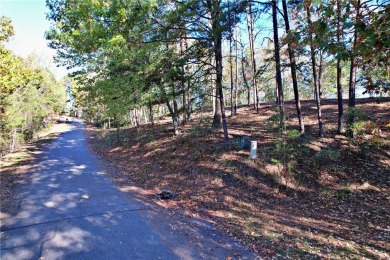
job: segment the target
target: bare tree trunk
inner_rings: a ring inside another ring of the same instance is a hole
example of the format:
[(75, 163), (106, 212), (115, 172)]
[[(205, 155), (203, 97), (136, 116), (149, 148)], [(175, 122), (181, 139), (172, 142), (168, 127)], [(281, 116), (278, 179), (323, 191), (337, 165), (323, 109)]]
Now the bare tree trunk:
[[(231, 116), (235, 115), (234, 114), (233, 105), (233, 73), (232, 54), (232, 44), (233, 38), (232, 27), (230, 27), (229, 30), (229, 36), (228, 34), (229, 42), (229, 60), (230, 78), (230, 104)], [(230, 0), (228, 0), (228, 10), (230, 13)], [(229, 18), (230, 20), (230, 15)]]
[(247, 104), (249, 107), (250, 103), (250, 87), (247, 80), (245, 70), (245, 60), (243, 56), (242, 61), (242, 72), (244, 83), (247, 89)]
[[(181, 88), (183, 92), (182, 93), (182, 107), (183, 113), (182, 120), (182, 124), (185, 124), (187, 120), (186, 115), (187, 117), (186, 108), (187, 110), (186, 101), (186, 92), (184, 75), (185, 73), (185, 67), (183, 64), (182, 67), (181, 67), (183, 75), (181, 76), (183, 77), (181, 80)], [(183, 48), (183, 39), (180, 39), (180, 55), (182, 56), (184, 55)]]
[(149, 117), (152, 127), (154, 127), (154, 119), (153, 110), (153, 106), (151, 102), (149, 102)]
[(215, 53), (216, 57), (217, 73), (216, 82), (217, 90), (219, 94), (220, 104), (220, 108), (221, 112), (223, 129), (224, 133), (225, 148), (228, 149), (229, 145), (229, 139), (228, 134), (227, 121), (225, 111), (222, 82), (222, 35), (218, 35), (216, 38), (216, 48)]
[[(345, 132), (344, 119), (343, 102), (342, 95), (343, 94), (341, 78), (342, 76), (342, 64), (341, 57), (337, 56), (337, 88), (338, 110), (338, 131), (337, 129), (338, 134), (344, 134)], [(337, 0), (337, 42), (340, 46), (341, 42), (341, 39), (343, 31), (341, 23), (341, 0)]]
[[(222, 125), (222, 120), (221, 109), (219, 92), (217, 88), (216, 79), (216, 64), (213, 66), (215, 66), (212, 70), (211, 83), (212, 87), (212, 91), (213, 111), (213, 118), (212, 127), (215, 128), (220, 128)], [(210, 59), (213, 61), (215, 61), (215, 56), (214, 59)]]
[(17, 130), (15, 127), (12, 132), (13, 132), (12, 135), (12, 139), (10, 147), (10, 151), (12, 152), (15, 148), (16, 144), (16, 138)]
[(120, 126), (118, 122), (116, 129), (116, 140), (118, 144), (121, 142), (120, 137)]
[[(305, 133), (303, 118), (301, 108), (298, 86), (296, 72), (296, 67), (295, 54), (291, 43), (289, 40), (288, 45), (288, 51), (290, 60), (291, 74), (293, 86), (295, 102), (296, 106), (297, 114), (299, 122), (299, 128), (301, 133)], [(287, 34), (291, 33), (290, 29), (290, 25), (288, 15), (287, 5), (286, 0), (282, 0), (283, 9), (284, 17), (286, 32)]]
[(186, 92), (187, 91), (183, 90), (182, 97), (182, 104), (183, 102), (182, 107), (183, 113), (182, 118), (182, 122), (184, 125), (187, 121), (187, 106), (186, 101), (187, 103), (186, 98)]
[(234, 114), (237, 114), (237, 108), (238, 90), (238, 70), (238, 28), (235, 33), (235, 93), (234, 110)]
[(162, 113), (162, 116), (165, 117), (166, 117), (167, 113), (166, 108), (165, 106), (162, 106), (162, 111), (161, 109)]
[(272, 13), (274, 41), (276, 70), (276, 83), (278, 91), (278, 101), (280, 117), (280, 129), (283, 133), (285, 130), (285, 124), (284, 107), (284, 103), (283, 90), (281, 73), (280, 56), (280, 48), (278, 36), (277, 12), (277, 0), (272, 0)]
[(232, 39), (233, 37), (232, 32), (230, 29), (229, 46), (229, 54), (230, 72), (230, 100), (231, 112), (231, 116), (234, 115), (233, 94), (233, 87), (234, 89), (233, 80), (233, 72), (232, 55)]
[(158, 122), (159, 120), (163, 115), (163, 106), (159, 105), (158, 104), (158, 109), (157, 110), (158, 112), (157, 117)]
[(142, 109), (143, 117), (144, 117), (144, 121), (146, 124), (150, 121), (148, 121), (148, 116), (146, 111), (146, 107), (143, 106), (141, 109)]
[[(187, 82), (187, 107), (186, 112), (187, 110), (187, 115), (186, 120), (189, 121), (191, 116), (192, 110), (192, 109), (191, 90), (191, 79), (192, 78), (188, 77)], [(185, 42), (185, 46), (186, 54), (188, 51), (188, 40), (186, 37), (184, 44)]]
[(211, 13), (212, 30), (214, 33), (214, 51), (216, 67), (216, 87), (220, 102), (220, 107), (221, 111), (222, 121), (224, 136), (225, 149), (228, 149), (229, 145), (229, 140), (228, 133), (227, 122), (225, 110), (222, 81), (223, 72), (222, 55), (222, 33), (220, 17), (222, 11), (221, 8), (221, 2), (217, 1), (208, 0), (207, 2), (209, 6)]
[(214, 128), (220, 128), (222, 125), (222, 120), (221, 107), (221, 103), (220, 105), (221, 100), (219, 94), (219, 90), (217, 89), (214, 90), (215, 95), (214, 102), (214, 109), (215, 109), (212, 126)]
[(171, 105), (168, 100), (166, 103), (166, 104), (171, 115), (174, 130), (174, 134), (177, 135), (179, 134), (178, 121), (178, 117), (177, 115), (178, 111), (177, 104), (176, 100), (173, 100), (173, 109)]
[(187, 108), (186, 112), (187, 110), (187, 115), (186, 120), (189, 121), (191, 117), (192, 109), (192, 104), (190, 88), (191, 86), (191, 81), (192, 80), (188, 79), (187, 84)]
[[(323, 53), (324, 52), (320, 51), (319, 69), (318, 76), (318, 89), (319, 97), (322, 98), (321, 84), (322, 82), (323, 66)], [(315, 93), (315, 99), (317, 99), (316, 95)]]
[(255, 39), (254, 32), (254, 21), (252, 7), (252, 1), (249, 1), (249, 10), (247, 16), (248, 35), (249, 37), (250, 50), (252, 67), (252, 79), (253, 83), (254, 99), (254, 110), (255, 108), (258, 114), (259, 112), (259, 107), (258, 90), (257, 83), (256, 70), (257, 72), (255, 56), (254, 37)]
[(174, 113), (173, 118), (174, 134), (177, 135), (179, 134), (179, 130), (178, 125), (179, 125), (178, 120), (179, 122), (178, 115), (178, 106), (176, 100), (173, 100), (173, 107)]
[(140, 123), (140, 120), (139, 113), (138, 109), (134, 109), (134, 115), (136, 126), (137, 127), (139, 127)]
[(213, 107), (213, 115), (215, 115), (216, 111), (216, 100), (215, 102), (216, 96), (216, 91), (213, 85), (213, 83), (211, 83), (211, 89), (212, 87), (211, 95), (211, 99)]
[(316, 63), (314, 46), (312, 33), (311, 28), (312, 23), (311, 20), (310, 6), (307, 6), (306, 9), (307, 15), (307, 19), (309, 30), (310, 50), (311, 55), (312, 69), (313, 81), (315, 92), (315, 96), (317, 108), (317, 115), (319, 126), (319, 136), (322, 137), (324, 136), (323, 129), (322, 117), (321, 106), (321, 97), (320, 93), (319, 84), (317, 81)]
[[(360, 16), (360, 4), (361, 6), (360, 0), (357, 1), (356, 11), (355, 24), (354, 39), (350, 64), (350, 70), (349, 91), (349, 104), (348, 104), (350, 109), (354, 108), (356, 103), (355, 99), (356, 93), (356, 71), (357, 67), (356, 62), (356, 57), (354, 53), (352, 53), (356, 50), (357, 42), (357, 36), (358, 38), (356, 25)], [(353, 110), (349, 115), (347, 121), (348, 126), (350, 126), (354, 123), (355, 117)], [(353, 137), (353, 131), (350, 131), (350, 127), (348, 127), (347, 135), (350, 137)]]

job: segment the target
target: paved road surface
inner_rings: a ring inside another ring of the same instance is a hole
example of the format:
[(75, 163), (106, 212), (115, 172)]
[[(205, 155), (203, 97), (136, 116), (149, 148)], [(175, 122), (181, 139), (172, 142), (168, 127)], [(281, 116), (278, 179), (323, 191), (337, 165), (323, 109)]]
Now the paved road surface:
[(197, 259), (219, 259), (232, 258), (255, 259), (255, 255), (226, 236), (217, 232), (208, 222), (198, 219), (181, 220), (176, 217), (170, 217), (166, 211), (154, 205), (146, 203), (136, 196), (122, 193), (107, 177), (97, 158), (88, 151), (81, 122), (74, 122), (70, 131), (64, 133), (45, 148), (35, 161), (25, 178), (24, 183), (17, 186), (15, 196), (10, 204), (2, 208), (2, 214), (8, 216), (1, 220), (1, 260), (40, 259)]

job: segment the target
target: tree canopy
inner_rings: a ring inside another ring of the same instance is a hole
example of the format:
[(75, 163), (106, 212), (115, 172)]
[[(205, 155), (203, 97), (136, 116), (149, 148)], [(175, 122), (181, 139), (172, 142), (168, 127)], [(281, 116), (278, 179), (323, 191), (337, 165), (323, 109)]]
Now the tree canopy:
[[(132, 111), (149, 107), (152, 112), (154, 106), (166, 105), (175, 126), (180, 115), (186, 120), (195, 103), (214, 107), (214, 125), (218, 126), (223, 121), (225, 140), (228, 136), (225, 111), (226, 95), (230, 95), (230, 104), (236, 91), (239, 102), (244, 103), (244, 95), (257, 97), (253, 101), (258, 104), (261, 97), (281, 100), (279, 113), (283, 114), (283, 99), (289, 99), (292, 92), (288, 87), (294, 83), (294, 99), (312, 97), (315, 92), (311, 85), (314, 80), (318, 86), (318, 97), (336, 95), (341, 100), (348, 90), (348, 82), (354, 82), (355, 76), (344, 76), (349, 67), (357, 67), (357, 84), (369, 91), (387, 93), (389, 82), (389, 72), (388, 68), (389, 48), (388, 28), (389, 8), (384, 1), (358, 1), (340, 0), (318, 1), (296, 1), (284, 2), (283, 11), (279, 2), (235, 1), (203, 1), (199, 0), (177, 1), (149, 1), (127, 0), (95, 1), (46, 0), (49, 11), (47, 17), (53, 23), (46, 35), (51, 47), (57, 50), (57, 62), (70, 68), (80, 68), (73, 76), (79, 81), (80, 91), (83, 95), (84, 106), (94, 106), (100, 117), (126, 118)], [(236, 59), (235, 63), (237, 83), (233, 88), (233, 69), (232, 48), (233, 33), (235, 38)], [(280, 32), (278, 19), (285, 18), (285, 33)], [(269, 19), (272, 5), (275, 7), (273, 28)], [(293, 67), (294, 81), (286, 70), (288, 66)], [(230, 94), (225, 90), (229, 77), (231, 82)], [(269, 81), (278, 77), (277, 89)], [(231, 42), (230, 55), (225, 47), (227, 41)], [(275, 72), (269, 63), (280, 63)], [(274, 32), (273, 37), (262, 27), (267, 27)], [(293, 61), (285, 54), (289, 43), (289, 57), (293, 56)], [(245, 15), (247, 19), (248, 29), (245, 33)], [(300, 115), (301, 129), (303, 133), (303, 120)], [(343, 122), (342, 110), (338, 121)], [(334, 88), (337, 81), (338, 90)], [(312, 62), (314, 70), (310, 69)]]

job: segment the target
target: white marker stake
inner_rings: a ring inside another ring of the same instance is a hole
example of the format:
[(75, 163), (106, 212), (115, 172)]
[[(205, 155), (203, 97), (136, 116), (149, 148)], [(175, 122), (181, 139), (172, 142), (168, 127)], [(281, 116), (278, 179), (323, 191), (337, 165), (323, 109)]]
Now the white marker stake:
[(257, 156), (257, 141), (251, 141), (251, 152), (250, 157), (251, 159), (255, 159)]

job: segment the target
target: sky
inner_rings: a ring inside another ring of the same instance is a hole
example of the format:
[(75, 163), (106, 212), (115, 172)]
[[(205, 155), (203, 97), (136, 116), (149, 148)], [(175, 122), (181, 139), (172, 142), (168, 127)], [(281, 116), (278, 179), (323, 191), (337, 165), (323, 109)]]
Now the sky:
[(48, 10), (46, 7), (45, 0), (0, 0), (0, 16), (6, 16), (10, 18), (15, 30), (15, 34), (11, 41), (5, 45), (7, 48), (12, 50), (16, 55), (25, 58), (30, 54), (35, 52), (41, 59), (44, 66), (48, 68), (53, 72), (57, 79), (60, 79), (68, 73), (65, 68), (56, 66), (53, 61), (53, 57), (56, 51), (51, 49), (47, 46), (47, 42), (44, 35), (46, 30), (48, 30), (50, 26), (50, 22), (46, 18), (46, 14)]

